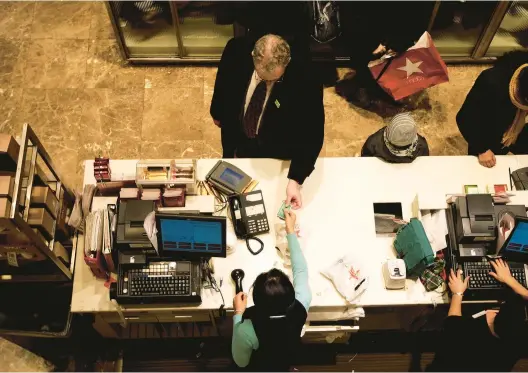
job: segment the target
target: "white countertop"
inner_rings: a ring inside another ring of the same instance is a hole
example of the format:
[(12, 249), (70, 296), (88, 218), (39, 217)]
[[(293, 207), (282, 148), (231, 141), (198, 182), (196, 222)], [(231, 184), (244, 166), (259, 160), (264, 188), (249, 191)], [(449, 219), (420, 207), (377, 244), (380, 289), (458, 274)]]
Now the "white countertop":
[[(296, 211), (302, 234), (300, 243), (308, 264), (310, 283), (313, 295), (312, 307), (333, 308), (348, 305), (331, 283), (319, 272), (341, 255), (350, 253), (360, 258), (369, 273), (370, 286), (357, 302), (363, 306), (392, 306), (449, 302), (446, 295), (442, 296), (434, 292), (427, 293), (419, 282), (407, 280), (406, 290), (385, 290), (380, 266), (385, 259), (395, 257), (391, 238), (375, 236), (373, 202), (402, 202), (403, 219), (409, 219), (412, 215), (411, 204), (418, 194), (420, 206), (437, 206), (449, 194), (461, 194), (465, 184), (477, 184), (482, 193), (486, 193), (486, 186), (490, 184), (509, 184), (508, 169), (517, 170), (523, 162), (528, 166), (528, 156), (498, 156), (496, 167), (489, 169), (479, 166), (476, 157), (464, 156), (445, 157), (421, 157), (411, 164), (387, 164), (375, 158), (319, 158), (314, 170), (303, 186), (303, 209)], [(285, 197), (285, 192), (289, 162), (269, 159), (233, 159), (229, 161), (260, 182), (258, 187), (263, 193), (271, 230), (270, 234), (259, 236), (265, 243), (265, 250), (255, 257), (247, 249), (244, 241), (239, 240), (235, 252), (226, 258), (213, 258), (217, 282), (223, 277), (222, 291), (228, 308), (232, 306), (234, 286), (230, 278), (231, 270), (241, 268), (245, 271), (244, 290), (248, 291), (257, 275), (275, 266), (291, 273), (290, 268), (284, 268), (281, 258), (275, 250), (274, 223), (284, 224), (275, 215)], [(102, 280), (95, 279), (83, 261), (82, 246), (78, 244), (72, 304), (72, 312), (106, 312), (115, 310), (108, 297), (108, 291)], [(110, 160), (113, 180), (134, 177), (136, 160)], [(217, 309), (221, 303), (221, 295), (205, 289), (202, 294), (202, 304), (197, 309)], [(218, 159), (201, 159), (197, 165), (197, 177), (202, 180)], [(93, 183), (93, 160), (85, 163), (84, 184)], [(517, 192), (514, 202), (528, 202), (528, 192)], [(94, 207), (106, 205), (106, 201), (97, 198), (94, 202)], [(182, 308), (167, 306), (167, 310)]]

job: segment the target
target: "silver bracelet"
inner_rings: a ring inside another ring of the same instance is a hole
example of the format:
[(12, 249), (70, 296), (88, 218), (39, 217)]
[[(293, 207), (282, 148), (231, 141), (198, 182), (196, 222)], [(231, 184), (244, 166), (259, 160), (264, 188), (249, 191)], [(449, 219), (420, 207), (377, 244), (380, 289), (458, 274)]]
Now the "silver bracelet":
[(463, 297), (464, 293), (462, 292), (454, 292), (453, 295), (460, 295), (458, 296)]

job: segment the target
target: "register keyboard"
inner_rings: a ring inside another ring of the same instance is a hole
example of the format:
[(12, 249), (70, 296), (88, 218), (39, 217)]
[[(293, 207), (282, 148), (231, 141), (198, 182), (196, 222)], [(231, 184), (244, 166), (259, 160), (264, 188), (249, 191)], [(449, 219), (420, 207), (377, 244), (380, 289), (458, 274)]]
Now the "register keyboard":
[(152, 261), (141, 267), (137, 267), (119, 266), (119, 280), (117, 286), (116, 300), (120, 303), (133, 304), (158, 303), (201, 303), (200, 290), (201, 281), (200, 278), (200, 264), (188, 261)]
[[(492, 271), (491, 265), (486, 259), (476, 262), (467, 262), (463, 263), (464, 276), (470, 276), (468, 288), (469, 290), (490, 289), (502, 289), (504, 286), (488, 274)], [(524, 264), (520, 263), (508, 263), (509, 265), (512, 276), (520, 283), (524, 286), (526, 286), (526, 280)]]

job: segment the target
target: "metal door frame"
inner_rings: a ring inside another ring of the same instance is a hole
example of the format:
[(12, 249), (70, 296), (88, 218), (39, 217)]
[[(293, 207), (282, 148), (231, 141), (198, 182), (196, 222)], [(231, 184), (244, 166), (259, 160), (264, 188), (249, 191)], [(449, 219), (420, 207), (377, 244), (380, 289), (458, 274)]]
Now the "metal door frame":
[(477, 59), (486, 58), (485, 56), (493, 39), (503, 20), (508, 11), (513, 4), (513, 1), (499, 1), (487, 24), (484, 28), (478, 40), (471, 56), (472, 59)]

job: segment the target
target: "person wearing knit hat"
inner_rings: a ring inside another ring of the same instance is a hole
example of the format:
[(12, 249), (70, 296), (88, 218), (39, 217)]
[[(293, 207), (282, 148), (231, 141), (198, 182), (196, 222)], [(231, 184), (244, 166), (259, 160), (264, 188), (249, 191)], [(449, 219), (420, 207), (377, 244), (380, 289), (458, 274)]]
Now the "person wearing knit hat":
[(429, 156), (429, 149), (426, 139), (418, 134), (416, 124), (410, 113), (401, 113), (396, 115), (392, 118), (387, 126), (382, 128), (370, 136), (362, 147), (361, 157), (378, 157), (389, 163), (411, 163), (417, 156)]
[(496, 155), (517, 154), (528, 154), (528, 130), (525, 129), (525, 125), (528, 120), (528, 51), (513, 51), (505, 54), (496, 61), (493, 67), (481, 72), (467, 96), (456, 118), (460, 132), (468, 144), (468, 154), (477, 156), (480, 164), (486, 167), (493, 167), (496, 163)]

